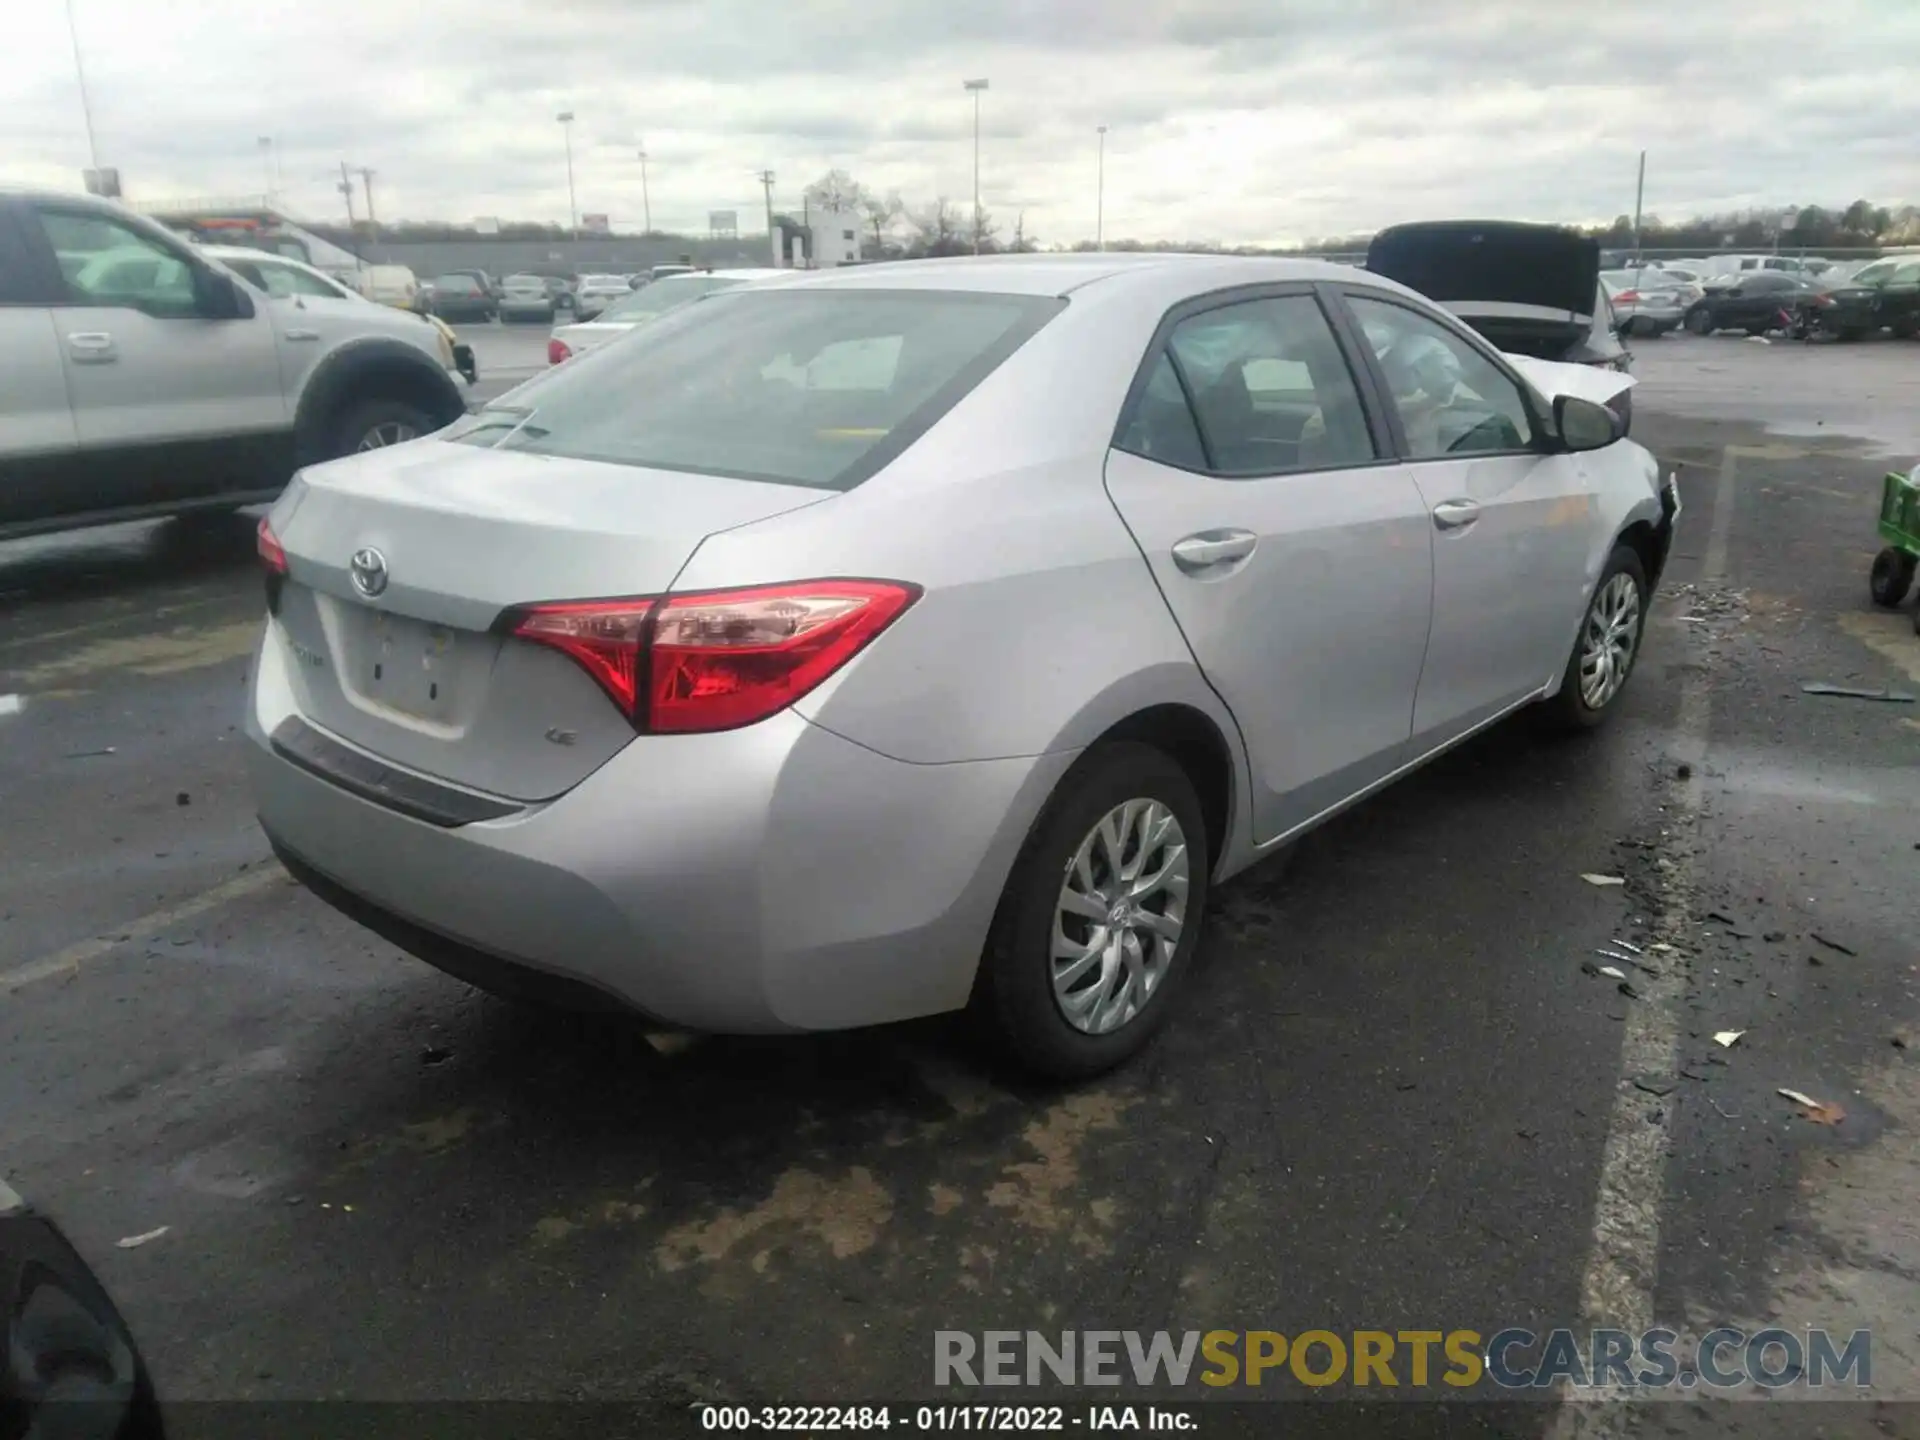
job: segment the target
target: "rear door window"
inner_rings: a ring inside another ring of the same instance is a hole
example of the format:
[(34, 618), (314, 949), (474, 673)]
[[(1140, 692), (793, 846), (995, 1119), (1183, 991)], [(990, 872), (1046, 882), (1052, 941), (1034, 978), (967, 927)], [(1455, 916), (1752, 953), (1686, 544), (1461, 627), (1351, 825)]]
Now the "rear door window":
[(1177, 323), (1167, 339), (1167, 352), (1190, 401), (1209, 471), (1227, 476), (1255, 476), (1368, 463), (1377, 458), (1355, 383), (1319, 303), (1309, 294), (1254, 299), (1199, 312)]
[(840, 489), (858, 484), (898, 455), (1064, 306), (1056, 297), (908, 290), (744, 290), (681, 307), (615, 345), (605, 346), (545, 375), (507, 426), (489, 409), (449, 439), (580, 459)]

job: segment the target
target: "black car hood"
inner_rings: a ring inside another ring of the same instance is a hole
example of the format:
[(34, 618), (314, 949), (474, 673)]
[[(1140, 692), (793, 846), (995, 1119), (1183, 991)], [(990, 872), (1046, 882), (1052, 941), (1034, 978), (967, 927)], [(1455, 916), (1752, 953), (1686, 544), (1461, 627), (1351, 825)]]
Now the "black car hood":
[(1568, 323), (1586, 323), (1593, 316), (1600, 270), (1600, 248), (1597, 241), (1560, 227), (1499, 221), (1442, 221), (1402, 224), (1379, 232), (1368, 247), (1366, 269), (1404, 284), (1470, 319), (1478, 314), (1514, 314), (1507, 306), (1555, 312)]

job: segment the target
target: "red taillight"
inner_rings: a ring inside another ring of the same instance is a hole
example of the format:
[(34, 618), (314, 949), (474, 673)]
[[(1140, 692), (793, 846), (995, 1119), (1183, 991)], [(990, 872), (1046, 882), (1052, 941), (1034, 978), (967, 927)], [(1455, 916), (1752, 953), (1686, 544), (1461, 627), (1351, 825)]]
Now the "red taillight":
[(919, 587), (886, 581), (821, 580), (663, 598), (533, 605), (514, 611), (507, 626), (511, 635), (557, 649), (581, 664), (639, 730), (655, 733), (712, 732), (753, 724), (796, 702), (846, 663), (919, 597)]
[(1623, 303), (1630, 304), (1638, 303), (1641, 297), (1638, 291), (1630, 289), (1618, 293), (1612, 298), (1615, 304)]
[(288, 564), (284, 549), (272, 530), (267, 517), (261, 517), (256, 530), (256, 550), (262, 565), (269, 574), (285, 577), (288, 572)]
[(558, 365), (571, 357), (572, 352), (569, 346), (559, 338), (550, 338), (548, 348), (549, 364)]

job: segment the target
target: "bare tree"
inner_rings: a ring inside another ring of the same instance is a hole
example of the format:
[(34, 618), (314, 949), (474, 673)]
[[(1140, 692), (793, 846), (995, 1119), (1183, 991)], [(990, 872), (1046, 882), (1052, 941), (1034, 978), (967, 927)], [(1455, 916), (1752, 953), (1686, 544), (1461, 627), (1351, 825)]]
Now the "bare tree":
[(868, 199), (866, 190), (845, 171), (837, 168), (830, 170), (806, 188), (805, 195), (813, 206), (832, 211), (849, 211), (864, 208)]
[(971, 248), (970, 233), (957, 207), (944, 197), (940, 197), (927, 207), (909, 214), (908, 221), (917, 233), (909, 253), (915, 257), (955, 255), (965, 253)]
[(862, 202), (868, 224), (872, 229), (874, 257), (879, 259), (889, 250), (888, 231), (905, 215), (906, 205), (896, 190), (888, 193), (883, 197), (867, 192)]
[(1037, 245), (1033, 237), (1027, 235), (1024, 229), (1024, 211), (1017, 215), (1013, 234), (1006, 248), (1011, 253), (1031, 253), (1037, 250)]

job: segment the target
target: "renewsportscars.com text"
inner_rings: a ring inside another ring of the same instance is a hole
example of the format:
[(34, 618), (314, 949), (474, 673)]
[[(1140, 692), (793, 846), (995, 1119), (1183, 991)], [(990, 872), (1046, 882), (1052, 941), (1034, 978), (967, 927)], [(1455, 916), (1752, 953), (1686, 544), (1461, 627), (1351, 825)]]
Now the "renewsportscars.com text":
[(1400, 1389), (1496, 1387), (1502, 1390), (1699, 1387), (1714, 1389), (1848, 1386), (1857, 1391), (1871, 1385), (1871, 1332), (1770, 1329), (1748, 1332), (1728, 1327), (1692, 1337), (1668, 1329), (1535, 1332), (1513, 1327), (1485, 1335), (1477, 1330), (1305, 1331), (1290, 1335), (1268, 1330), (1156, 1331), (935, 1331), (934, 1380), (938, 1386), (1158, 1386), (1260, 1387), (1267, 1385)]

